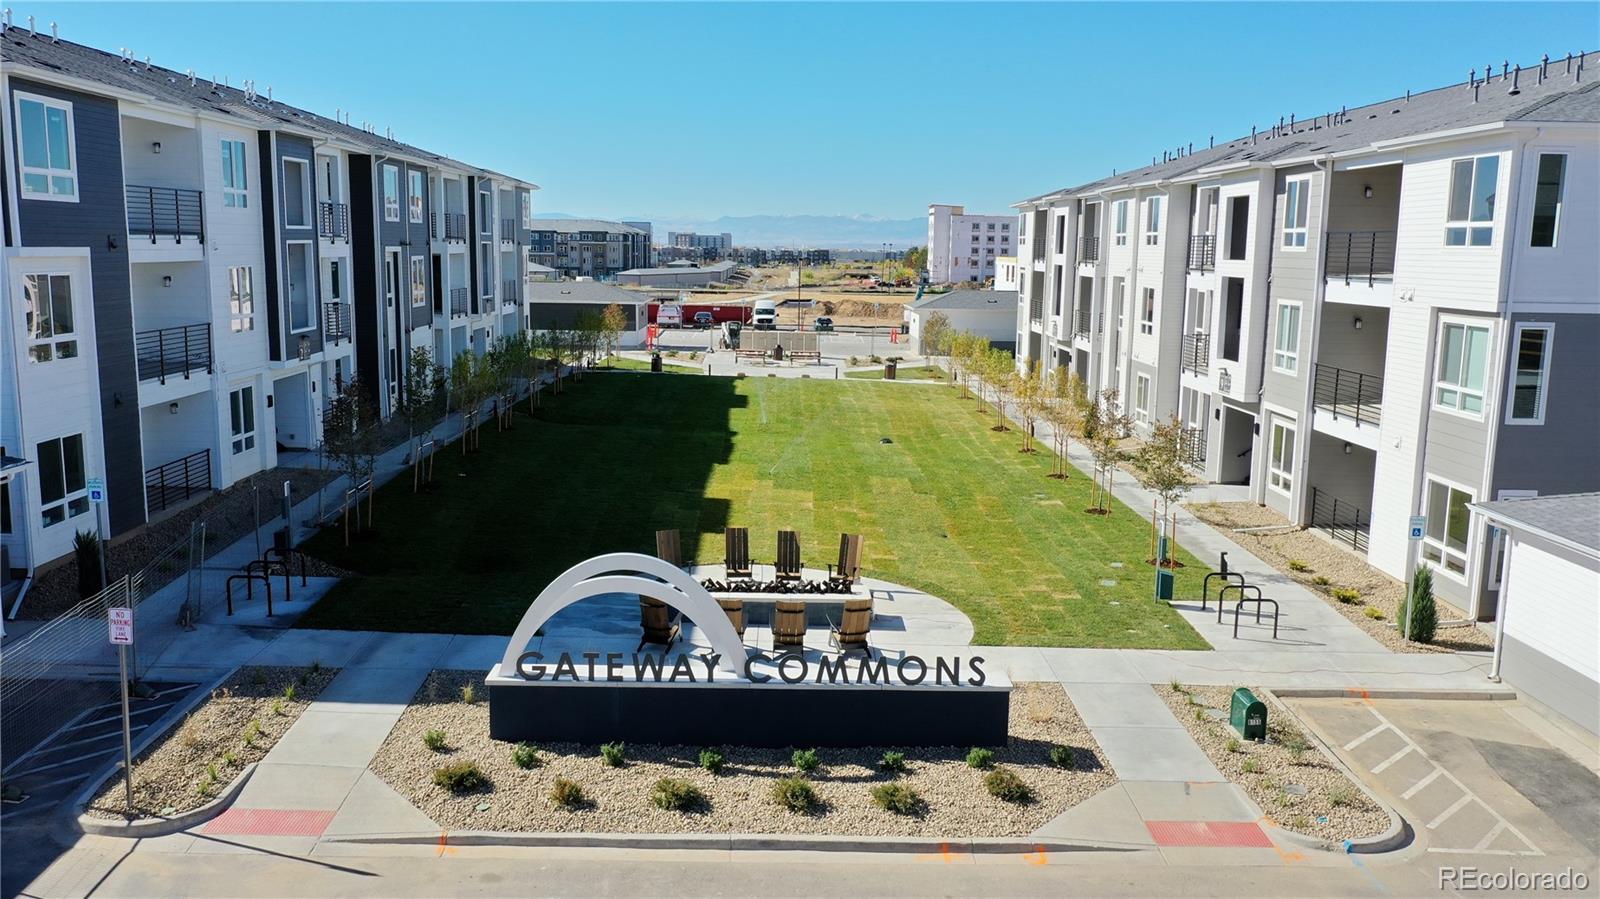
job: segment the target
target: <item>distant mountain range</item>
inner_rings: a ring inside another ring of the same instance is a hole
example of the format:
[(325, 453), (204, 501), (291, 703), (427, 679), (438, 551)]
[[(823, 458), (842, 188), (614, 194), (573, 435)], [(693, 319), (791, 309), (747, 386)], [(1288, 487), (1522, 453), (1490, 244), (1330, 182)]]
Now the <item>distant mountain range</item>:
[[(864, 215), (772, 215), (725, 216), (710, 220), (682, 220), (640, 215), (619, 217), (614, 220), (639, 220), (651, 222), (657, 242), (664, 242), (667, 232), (730, 233), (738, 246), (827, 248), (832, 249), (881, 249), (886, 242), (901, 250), (926, 243), (927, 223), (925, 218), (890, 219)], [(540, 218), (589, 218), (560, 212), (538, 212)]]

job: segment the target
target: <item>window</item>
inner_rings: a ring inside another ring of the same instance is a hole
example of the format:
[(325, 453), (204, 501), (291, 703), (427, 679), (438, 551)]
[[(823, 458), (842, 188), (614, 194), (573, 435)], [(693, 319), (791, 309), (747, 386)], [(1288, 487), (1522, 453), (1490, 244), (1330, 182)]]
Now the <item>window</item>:
[(247, 157), (245, 143), (240, 140), (222, 139), (221, 144), (221, 160), (223, 191), (223, 206), (231, 208), (248, 208), (248, 194)]
[(408, 172), (409, 186), (409, 222), (414, 223), (420, 223), (424, 222), (425, 181), (423, 172), (414, 170)]
[(236, 333), (254, 330), (253, 287), (253, 270), (246, 266), (228, 268), (230, 319), (231, 331)]
[(1437, 407), (1478, 416), (1482, 414), (1489, 334), (1488, 327), (1446, 322), (1441, 325), (1436, 374), (1435, 403)]
[(488, 192), (480, 191), (478, 195), (478, 202), (477, 206), (479, 230), (480, 234), (491, 234), (493, 230), (492, 219), (493, 215), (492, 204), (492, 195)]
[(329, 287), (328, 300), (334, 302), (342, 301), (342, 269), (340, 260), (329, 260)]
[(531, 229), (532, 225), (532, 216), (531, 195), (527, 190), (519, 193), (519, 202), (522, 225), (523, 229)]
[(1129, 201), (1121, 200), (1116, 203), (1114, 209), (1114, 245), (1119, 246), (1125, 246), (1127, 242), (1128, 230), (1128, 217)]
[(1567, 156), (1563, 154), (1540, 154), (1538, 165), (1530, 246), (1536, 247), (1555, 247), (1561, 210)]
[(1429, 478), (1427, 485), (1426, 523), (1421, 554), (1424, 559), (1440, 565), (1445, 571), (1461, 576), (1466, 573), (1466, 555), (1470, 518), (1467, 505), (1474, 500), (1470, 493)]
[(78, 356), (78, 342), (76, 338), (71, 282), (70, 276), (57, 274), (27, 274), (23, 279), (26, 324), (29, 342), (29, 357), (32, 362), (46, 362), (57, 359), (70, 359)]
[(314, 326), (313, 305), (313, 286), (315, 277), (310, 243), (295, 241), (286, 244), (286, 270), (289, 316), (289, 328), (291, 332), (308, 330)]
[(1497, 184), (1498, 155), (1455, 160), (1452, 164), (1445, 244), (1451, 246), (1487, 246), (1492, 244), (1494, 208)]
[(255, 448), (255, 410), (253, 386), (246, 386), (230, 393), (230, 429), (232, 454), (236, 455)]
[(1153, 335), (1155, 327), (1155, 289), (1147, 287), (1142, 289), (1139, 323), (1139, 333), (1147, 335)]
[(422, 305), (427, 302), (426, 259), (421, 256), (412, 256), (410, 263), (411, 301), (413, 305)]
[(384, 217), (386, 221), (398, 222), (400, 218), (399, 175), (397, 167), (392, 165), (383, 165), (383, 195)]
[(1271, 450), (1269, 462), (1269, 485), (1275, 489), (1286, 494), (1292, 491), (1296, 431), (1293, 425), (1274, 418), (1272, 423), (1271, 436)]
[(493, 282), (494, 276), (490, 243), (481, 243), (479, 256), (480, 296), (486, 298), (493, 295)]
[(68, 103), (18, 92), (16, 96), (17, 118), (19, 124), (22, 192), (25, 198), (72, 202), (78, 199), (75, 159), (72, 106)]
[(1546, 324), (1518, 324), (1513, 344), (1515, 350), (1511, 405), (1508, 420), (1513, 423), (1543, 424), (1546, 405), (1546, 387), (1548, 383), (1553, 326)]
[(311, 226), (312, 188), (308, 163), (304, 160), (285, 158), (283, 162), (284, 180), (283, 186), (284, 218), (284, 227), (305, 228)]
[(1137, 374), (1135, 384), (1135, 419), (1141, 422), (1148, 422), (1150, 418), (1150, 411), (1149, 407), (1151, 380), (1149, 376), (1144, 374)]
[(1149, 197), (1146, 202), (1146, 223), (1144, 243), (1153, 246), (1159, 244), (1159, 232), (1161, 221), (1162, 197)]
[(37, 443), (37, 451), (42, 527), (49, 527), (89, 511), (83, 434), (76, 434)]
[(1301, 304), (1296, 302), (1280, 301), (1277, 308), (1273, 358), (1273, 366), (1275, 370), (1289, 374), (1296, 374), (1297, 368)]
[(1303, 249), (1306, 245), (1310, 180), (1305, 178), (1287, 180), (1286, 187), (1283, 220), (1282, 247), (1292, 249)]
[(1009, 223), (1001, 223), (1001, 231), (1009, 231)]

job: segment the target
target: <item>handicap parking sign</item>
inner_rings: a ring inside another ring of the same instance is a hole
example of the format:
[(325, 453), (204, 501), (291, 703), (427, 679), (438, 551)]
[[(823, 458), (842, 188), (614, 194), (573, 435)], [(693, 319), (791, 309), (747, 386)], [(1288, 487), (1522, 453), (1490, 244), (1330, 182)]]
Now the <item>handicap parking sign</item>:
[(106, 497), (104, 481), (100, 478), (90, 478), (87, 483), (88, 500), (92, 503), (103, 503)]
[(1415, 540), (1419, 540), (1423, 538), (1426, 525), (1426, 516), (1412, 516), (1409, 520), (1409, 538)]

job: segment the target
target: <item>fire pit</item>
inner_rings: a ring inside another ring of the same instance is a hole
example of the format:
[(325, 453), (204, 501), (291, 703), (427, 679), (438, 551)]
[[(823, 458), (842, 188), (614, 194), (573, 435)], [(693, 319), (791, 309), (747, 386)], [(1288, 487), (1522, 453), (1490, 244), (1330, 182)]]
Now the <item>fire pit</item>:
[(727, 594), (808, 595), (851, 595), (855, 592), (848, 582), (837, 580), (807, 581), (758, 581), (749, 579), (729, 581), (720, 581), (713, 579), (704, 579), (701, 583), (709, 592)]

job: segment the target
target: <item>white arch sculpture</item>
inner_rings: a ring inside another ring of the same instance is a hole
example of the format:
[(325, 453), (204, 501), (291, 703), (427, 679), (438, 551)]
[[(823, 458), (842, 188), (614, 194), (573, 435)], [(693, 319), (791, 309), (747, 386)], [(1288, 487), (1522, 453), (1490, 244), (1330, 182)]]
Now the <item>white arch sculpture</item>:
[(703, 632), (720, 658), (717, 667), (741, 678), (745, 654), (744, 645), (722, 609), (706, 589), (681, 569), (653, 556), (623, 552), (597, 556), (573, 566), (552, 581), (535, 599), (523, 616), (508, 643), (497, 672), (502, 677), (518, 677), (517, 661), (538, 629), (558, 612), (584, 599), (608, 593), (634, 593), (660, 600), (689, 618)]

